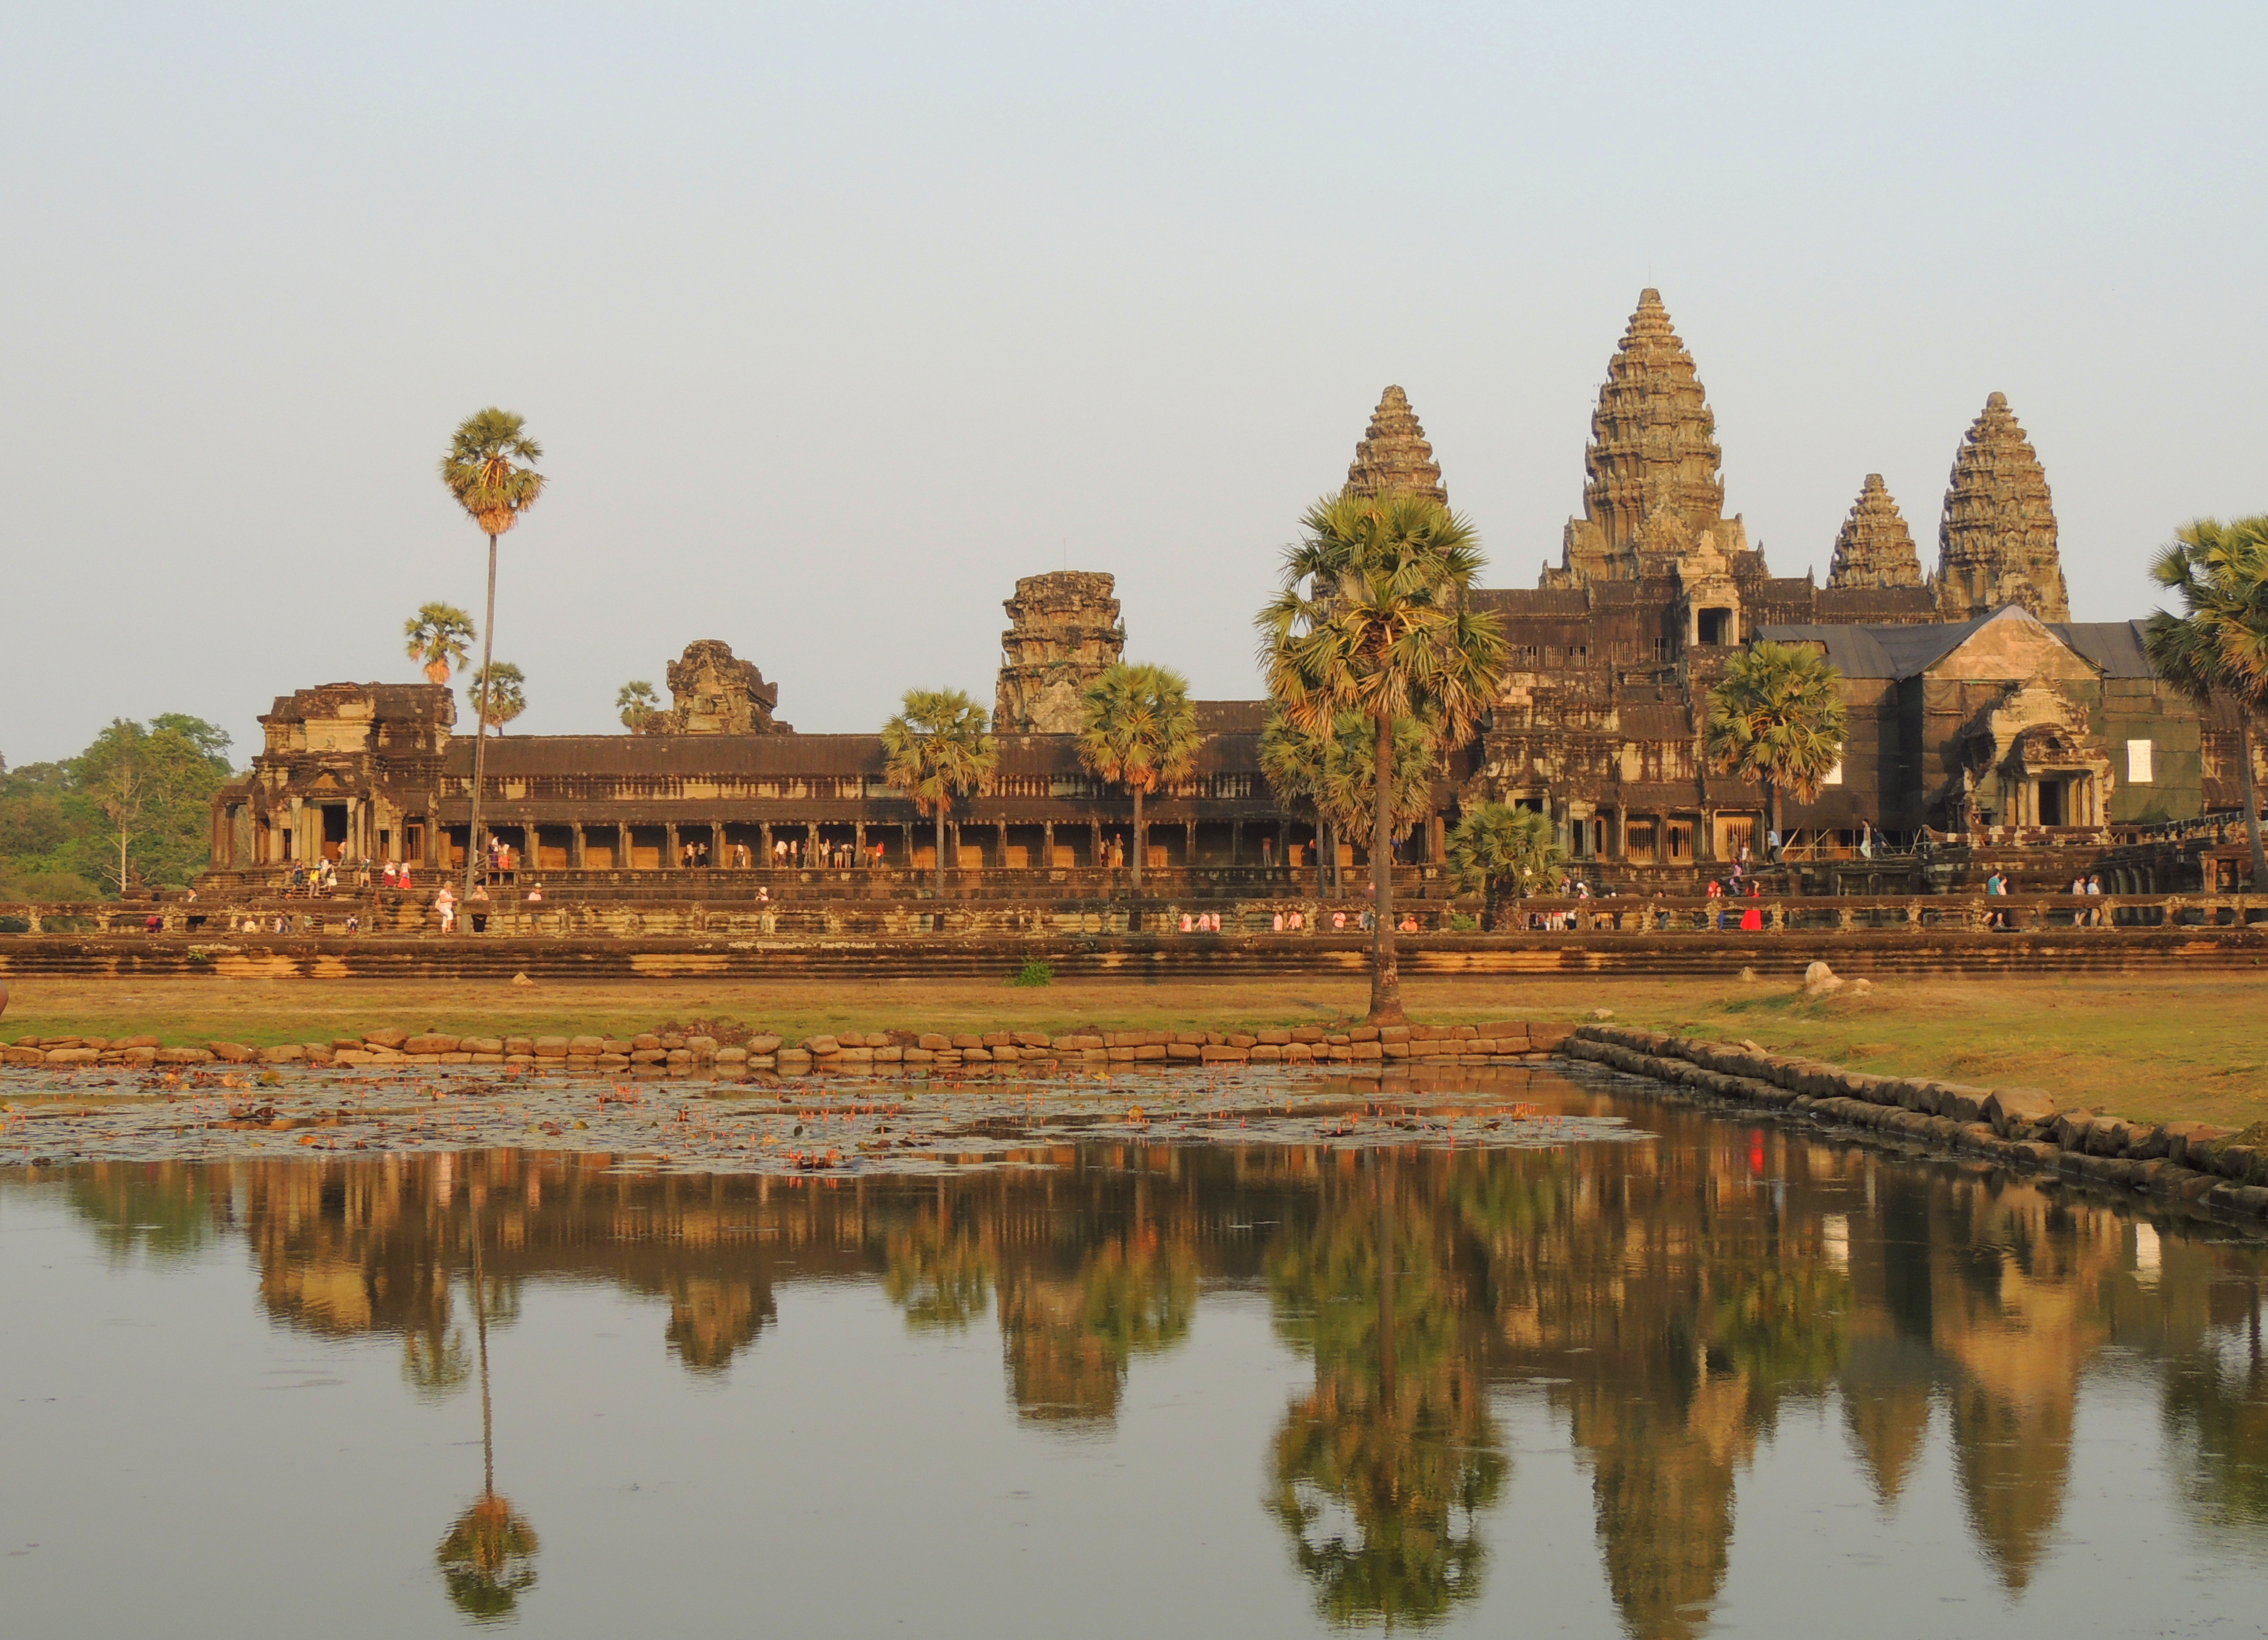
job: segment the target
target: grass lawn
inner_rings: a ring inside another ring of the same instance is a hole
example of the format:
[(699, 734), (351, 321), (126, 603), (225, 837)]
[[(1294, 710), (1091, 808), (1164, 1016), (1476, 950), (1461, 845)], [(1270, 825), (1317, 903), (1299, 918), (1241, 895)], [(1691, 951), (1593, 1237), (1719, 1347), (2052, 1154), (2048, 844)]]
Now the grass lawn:
[[(1805, 1000), (1790, 974), (1745, 984), (1642, 979), (1412, 980), (1405, 989), (1412, 1018), (1436, 1022), (1507, 1019), (1580, 1022), (1603, 1006), (1620, 1022), (1804, 1053), (1866, 1070), (2047, 1088), (2063, 1104), (2157, 1120), (2182, 1117), (2240, 1126), (2268, 1116), (2268, 978), (2238, 975), (1881, 980), (1866, 997)], [(389, 1025), (463, 1034), (629, 1033), (673, 1022), (736, 1021), (794, 1038), (825, 1030), (1030, 1028), (1232, 1028), (1359, 1019), (1367, 997), (1361, 981), (1324, 977), (1063, 983), (1027, 989), (976, 981), (807, 982), (777, 985), (672, 981), (517, 985), (501, 982), (16, 979), (0, 1037), (153, 1034), (170, 1043), (328, 1040)]]

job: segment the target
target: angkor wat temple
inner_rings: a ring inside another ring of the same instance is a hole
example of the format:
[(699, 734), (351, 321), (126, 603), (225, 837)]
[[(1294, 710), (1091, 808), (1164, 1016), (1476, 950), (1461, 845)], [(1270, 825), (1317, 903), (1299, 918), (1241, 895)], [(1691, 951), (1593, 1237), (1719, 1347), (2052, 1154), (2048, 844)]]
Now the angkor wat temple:
[[(1693, 362), (1655, 291), (1646, 290), (1611, 360), (1591, 424), (1581, 508), (1534, 590), (1481, 590), (1476, 601), (1499, 617), (1513, 653), (1499, 702), (1471, 743), (1448, 750), (1433, 816), (1408, 840), (1405, 863), (1438, 861), (1460, 805), (1495, 798), (1552, 814), (1572, 855), (1638, 876), (1703, 870), (1760, 838), (1766, 803), (1757, 787), (1711, 774), (1700, 753), (1708, 692), (1738, 648), (1757, 638), (1817, 644), (1842, 672), (1851, 722), (1845, 759), (1815, 802), (1787, 809), (1790, 827), (1847, 845), (1864, 822), (1878, 831), (2010, 836), (2186, 818), (2238, 801), (2235, 722), (2207, 719), (2151, 675), (2134, 622), (2070, 622), (2047, 477), (2002, 393), (1993, 393), (1959, 444), (1940, 516), (1937, 567), (1926, 572), (1896, 502), (1869, 474), (1835, 543), (1827, 582), (1773, 575), (1738, 515), (1727, 518), (1714, 421)], [(549, 873), (671, 870), (769, 864), (783, 842), (806, 867), (840, 860), (898, 872), (932, 864), (932, 827), (886, 783), (877, 734), (799, 734), (775, 718), (780, 690), (721, 640), (699, 640), (667, 669), (673, 704), (633, 734), (499, 737), (489, 748), (483, 819), (530, 866)], [(444, 686), (332, 683), (277, 699), (250, 774), (216, 799), (214, 876), (248, 884), (314, 857), (453, 864), (467, 847), (472, 750)], [(1072, 744), (1079, 693), (1127, 644), (1111, 576), (1070, 570), (1017, 581), (996, 689), (998, 774), (955, 813), (946, 862), (962, 872), (1086, 873), (1130, 846), (1128, 798), (1081, 769)], [(1257, 767), (1263, 701), (1203, 702), (1206, 744), (1195, 772), (1147, 805), (1146, 862), (1157, 869), (1281, 870), (1316, 829), (1278, 802)], [(1440, 467), (1402, 387), (1388, 386), (1356, 449), (1346, 490), (1447, 495)]]

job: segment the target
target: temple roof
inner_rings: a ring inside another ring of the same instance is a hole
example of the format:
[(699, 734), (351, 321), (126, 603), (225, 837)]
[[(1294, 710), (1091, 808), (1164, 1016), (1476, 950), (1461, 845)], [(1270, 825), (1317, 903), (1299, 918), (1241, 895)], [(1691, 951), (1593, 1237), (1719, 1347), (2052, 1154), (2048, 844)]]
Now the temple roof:
[[(2035, 620), (2019, 606), (2010, 604), (1992, 614), (1964, 621), (1892, 625), (1762, 625), (1754, 633), (1758, 641), (1818, 643), (1829, 662), (1847, 677), (1901, 680), (1920, 675), (1992, 621), (2007, 619)], [(2146, 679), (2155, 675), (2142, 646), (2141, 621), (2102, 623), (2036, 622), (2108, 677)]]
[(1389, 493), (1412, 493), (1426, 496), (1446, 506), (1447, 500), (1440, 467), (1402, 386), (1388, 386), (1355, 452), (1343, 494), (1373, 498)]

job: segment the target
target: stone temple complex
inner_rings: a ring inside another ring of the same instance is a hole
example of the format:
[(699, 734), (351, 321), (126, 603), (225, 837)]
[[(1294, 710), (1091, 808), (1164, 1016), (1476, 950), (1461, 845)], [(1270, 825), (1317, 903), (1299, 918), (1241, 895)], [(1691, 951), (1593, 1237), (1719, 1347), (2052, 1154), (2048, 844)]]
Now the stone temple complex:
[[(2005, 398), (1996, 391), (1958, 443), (1931, 570), (1880, 475), (1868, 474), (1832, 547), (1827, 580), (1775, 575), (1727, 498), (1715, 423), (1697, 365), (1656, 290), (1646, 290), (1608, 364), (1585, 454), (1580, 507), (1535, 588), (1476, 589), (1474, 603), (1499, 620), (1511, 652), (1499, 697), (1469, 745), (1446, 749), (1432, 815), (1408, 837), (1404, 864), (1437, 863), (1461, 806), (1490, 798), (1547, 813), (1582, 871), (1604, 879), (1673, 884), (1762, 843), (1767, 794), (1710, 770), (1701, 753), (1709, 692), (1740, 647), (1760, 638), (1815, 646), (1840, 669), (1850, 723), (1843, 760), (1814, 803), (1788, 805), (1788, 826), (1833, 848), (1876, 832), (2009, 836), (2184, 819), (2238, 801), (2235, 720), (2198, 713), (2153, 677), (2136, 622), (2071, 622), (2047, 476)], [(799, 734), (777, 717), (781, 691), (722, 640), (701, 639), (666, 669), (673, 702), (635, 734), (500, 737), (490, 746), (483, 821), (539, 871), (600, 875), (769, 865), (893, 870), (933, 866), (933, 829), (886, 781), (877, 734)], [(252, 883), (320, 856), (448, 865), (467, 849), (472, 752), (446, 688), (423, 684), (328, 684), (276, 700), (251, 772), (215, 800), (213, 879)], [(1069, 570), (1020, 578), (1008, 600), (994, 696), (998, 773), (954, 809), (946, 865), (1034, 883), (1115, 870), (1131, 848), (1128, 795), (1083, 770), (1073, 746), (1082, 692), (1129, 643), (1111, 575)], [(1162, 872), (1228, 871), (1250, 886), (1317, 839), (1312, 820), (1278, 801), (1258, 768), (1264, 701), (1200, 702), (1205, 745), (1194, 771), (1147, 802), (1144, 864)], [(1347, 467), (1344, 494), (1448, 496), (1443, 472), (1406, 393), (1387, 386)]]

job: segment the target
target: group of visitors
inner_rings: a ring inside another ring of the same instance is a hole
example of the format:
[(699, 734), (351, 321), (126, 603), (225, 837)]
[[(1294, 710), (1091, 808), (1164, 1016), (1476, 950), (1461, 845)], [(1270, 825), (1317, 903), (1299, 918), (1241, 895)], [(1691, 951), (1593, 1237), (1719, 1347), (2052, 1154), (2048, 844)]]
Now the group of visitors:
[(1219, 933), (1222, 931), (1220, 916), (1218, 912), (1193, 914), (1183, 912), (1180, 918), (1181, 931), (1184, 933), (1199, 932)]

